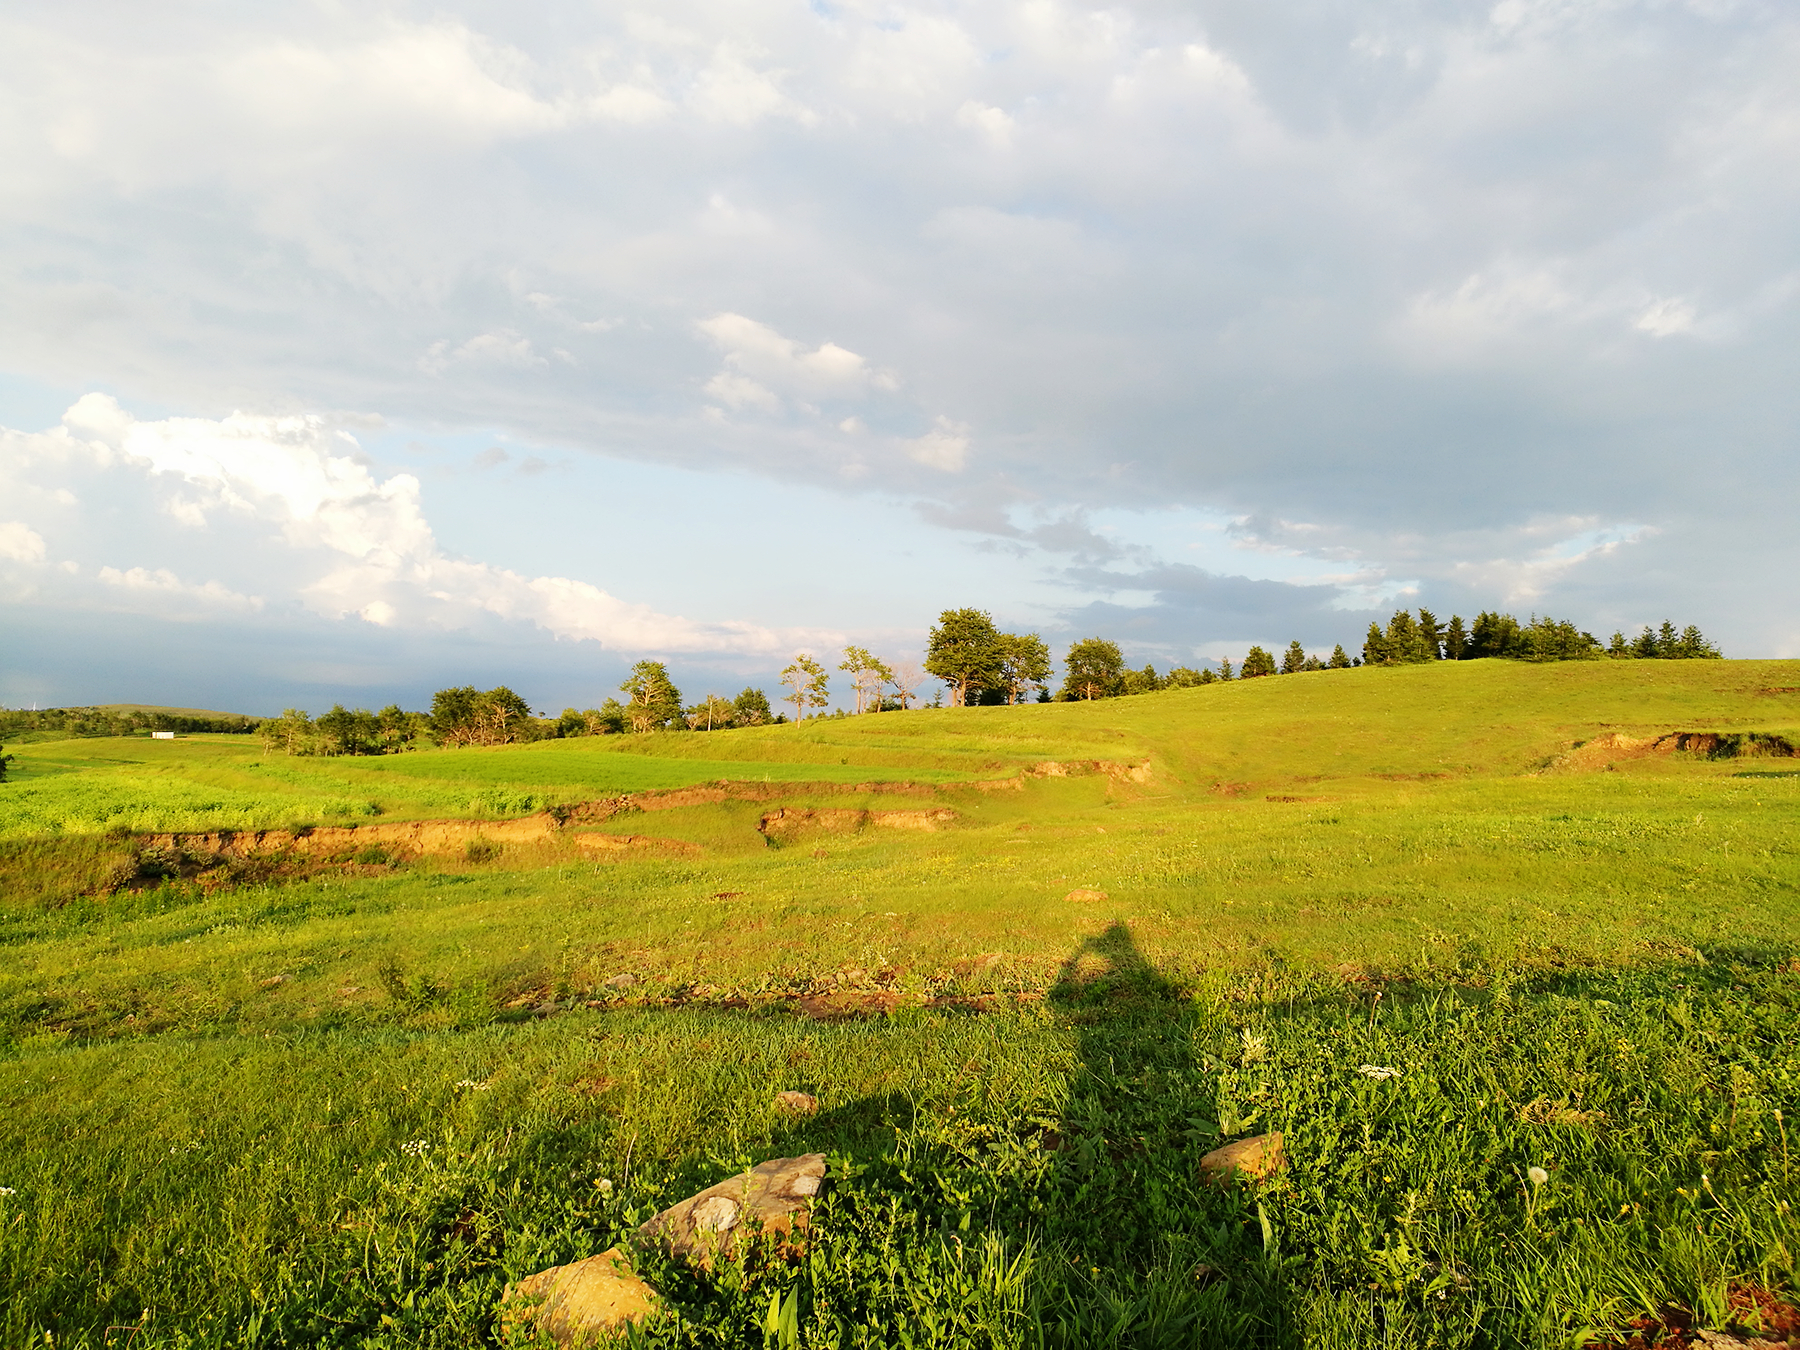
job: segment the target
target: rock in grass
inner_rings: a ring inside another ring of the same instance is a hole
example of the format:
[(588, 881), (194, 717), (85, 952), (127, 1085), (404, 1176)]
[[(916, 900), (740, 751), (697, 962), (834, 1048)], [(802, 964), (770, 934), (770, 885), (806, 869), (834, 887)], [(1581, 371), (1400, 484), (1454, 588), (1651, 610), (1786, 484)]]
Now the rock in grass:
[(1091, 903), (1108, 901), (1109, 897), (1105, 891), (1091, 888), (1078, 888), (1068, 892), (1065, 898), (1068, 902), (1083, 903)]
[(817, 1113), (818, 1105), (815, 1095), (795, 1090), (788, 1090), (775, 1094), (774, 1104), (778, 1111), (791, 1116), (809, 1116)]
[(1286, 1165), (1282, 1132), (1273, 1132), (1238, 1141), (1207, 1153), (1200, 1160), (1199, 1169), (1203, 1179), (1225, 1185), (1235, 1179), (1261, 1179), (1271, 1175)]
[(594, 1257), (532, 1274), (506, 1289), (502, 1320), (509, 1327), (531, 1326), (569, 1350), (610, 1343), (613, 1335), (630, 1323), (641, 1322), (655, 1310), (660, 1299), (655, 1289), (634, 1273), (625, 1254), (616, 1247)]
[(715, 1255), (728, 1255), (735, 1249), (739, 1234), (759, 1230), (784, 1239), (783, 1248), (798, 1250), (809, 1219), (811, 1200), (821, 1189), (827, 1171), (824, 1153), (815, 1153), (793, 1158), (773, 1159), (703, 1191), (659, 1213), (640, 1227), (638, 1239), (706, 1268)]

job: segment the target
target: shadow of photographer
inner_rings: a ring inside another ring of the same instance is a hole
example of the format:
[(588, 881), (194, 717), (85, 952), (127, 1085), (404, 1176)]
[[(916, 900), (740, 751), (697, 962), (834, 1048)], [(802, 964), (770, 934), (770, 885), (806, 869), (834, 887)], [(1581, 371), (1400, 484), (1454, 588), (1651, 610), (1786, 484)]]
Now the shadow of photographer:
[(780, 1126), (769, 1143), (786, 1153), (830, 1152), (835, 1180), (818, 1213), (817, 1240), (802, 1280), (806, 1320), (837, 1320), (841, 1345), (1020, 1343), (1043, 1347), (1224, 1345), (1267, 1341), (1278, 1323), (1278, 1281), (1251, 1191), (1203, 1183), (1197, 1160), (1220, 1141), (1217, 1063), (1203, 1048), (1218, 1031), (1202, 1004), (1145, 958), (1127, 925), (1116, 921), (1073, 948), (1046, 997), (1045, 1045), (1056, 1044), (1058, 1067), (1034, 1101), (995, 1091), (964, 1110), (898, 1093), (866, 1097)]

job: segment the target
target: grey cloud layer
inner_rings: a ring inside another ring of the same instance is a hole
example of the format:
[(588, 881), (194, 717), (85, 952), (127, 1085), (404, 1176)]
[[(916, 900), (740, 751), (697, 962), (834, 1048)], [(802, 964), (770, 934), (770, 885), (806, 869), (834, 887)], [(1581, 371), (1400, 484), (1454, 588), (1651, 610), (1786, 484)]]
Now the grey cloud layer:
[[(1502, 1), (1498, 4), (1117, 6), (689, 4), (275, 9), (37, 10), (0, 21), (1, 305), (0, 364), (57, 383), (101, 382), (198, 413), (354, 407), (670, 462), (715, 465), (919, 496), (935, 521), (1040, 551), (1070, 585), (1162, 593), (1133, 623), (1200, 622), (1230, 636), (1242, 594), (1278, 613), (1361, 606), (1409, 584), (1455, 602), (1536, 604), (1604, 626), (1679, 612), (1718, 626), (1738, 650), (1800, 650), (1785, 580), (1800, 562), (1786, 518), (1796, 485), (1796, 303), (1800, 296), (1800, 24), (1785, 5)], [(1201, 605), (1138, 554), (1141, 576), (1081, 531), (1079, 509), (1176, 505), (1242, 515), (1244, 544), (1317, 560), (1330, 592), (1200, 587)]]

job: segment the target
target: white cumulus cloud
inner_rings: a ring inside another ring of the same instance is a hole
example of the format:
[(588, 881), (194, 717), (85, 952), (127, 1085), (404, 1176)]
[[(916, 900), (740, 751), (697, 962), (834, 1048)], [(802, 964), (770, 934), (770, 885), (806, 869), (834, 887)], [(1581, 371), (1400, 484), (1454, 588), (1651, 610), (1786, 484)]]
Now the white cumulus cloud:
[(41, 535), (21, 521), (0, 522), (0, 558), (27, 563), (42, 562), (46, 556), (45, 542)]
[(969, 427), (939, 416), (934, 427), (922, 436), (903, 442), (907, 454), (916, 461), (928, 467), (949, 473), (958, 473), (965, 467), (970, 444)]
[(96, 574), (101, 582), (126, 591), (151, 592), (162, 596), (196, 600), (212, 606), (242, 610), (257, 610), (263, 607), (262, 598), (235, 592), (213, 580), (196, 584), (184, 582), (172, 571), (162, 568), (152, 570), (139, 566), (123, 570), (103, 565)]
[[(419, 479), (407, 473), (378, 478), (350, 432), (317, 414), (278, 416), (235, 413), (223, 419), (177, 418), (139, 422), (108, 395), (89, 394), (70, 408), (59, 431), (34, 438), (43, 451), (61, 454), (78, 445), (117, 472), (148, 473), (148, 487), (177, 483), (195, 509), (273, 529), (277, 544), (310, 560), (294, 579), (293, 595), (323, 616), (359, 618), (375, 626), (455, 629), (480, 614), (529, 623), (562, 638), (592, 640), (619, 650), (767, 654), (784, 650), (796, 634), (736, 621), (701, 623), (618, 598), (588, 581), (532, 575), (448, 555), (441, 549), (423, 511)], [(265, 602), (215, 581), (188, 583), (167, 567), (107, 565), (98, 580), (116, 591), (254, 610)], [(0, 548), (41, 557), (42, 540), (21, 525), (14, 533), (0, 526)]]
[(828, 340), (810, 351), (798, 340), (786, 337), (772, 327), (739, 314), (727, 312), (699, 321), (697, 328), (723, 351), (727, 369), (793, 394), (808, 396), (853, 396), (863, 393), (877, 377), (862, 356)]

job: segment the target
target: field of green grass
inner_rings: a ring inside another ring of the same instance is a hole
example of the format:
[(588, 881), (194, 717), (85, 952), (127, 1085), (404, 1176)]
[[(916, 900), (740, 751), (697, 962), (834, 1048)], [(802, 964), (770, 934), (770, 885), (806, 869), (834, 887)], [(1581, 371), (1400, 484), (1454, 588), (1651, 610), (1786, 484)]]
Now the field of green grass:
[[(283, 759), (226, 737), (29, 745), (0, 805), (0, 1345), (450, 1346), (502, 1344), (495, 1308), (507, 1279), (604, 1249), (654, 1210), (763, 1157), (826, 1150), (836, 1177), (800, 1263), (646, 1271), (673, 1309), (641, 1338), (666, 1346), (1559, 1346), (1606, 1343), (1639, 1316), (1750, 1324), (1757, 1300), (1793, 1298), (1800, 1027), (1800, 759), (1564, 755), (1605, 733), (1757, 732), (1800, 740), (1800, 662), (1486, 662), (1292, 676), (1083, 705), (922, 711), (726, 733), (595, 739), (358, 760)], [(597, 856), (570, 829), (539, 843), (433, 858), (380, 858), (252, 886), (92, 882), (130, 874), (135, 831), (441, 817), (490, 820), (575, 801), (724, 779), (793, 784), (779, 803), (733, 800), (618, 816), (596, 828), (675, 842)], [(1199, 1184), (1194, 1164), (1212, 1146), (1272, 1128), (1284, 1132), (1291, 1165), (1269, 1181), (1226, 1191)], [(953, 810), (937, 831), (887, 830), (846, 818), (785, 833), (758, 829), (772, 807)], [(1147, 782), (1100, 773), (990, 785), (1036, 762), (1149, 764)], [(818, 1117), (779, 1117), (774, 1092), (817, 1093)]]
[(721, 780), (855, 783), (870, 778), (954, 781), (979, 764), (957, 767), (957, 753), (894, 755), (896, 762), (869, 765), (866, 757), (798, 757), (790, 745), (749, 741), (754, 732), (649, 737), (654, 747), (621, 737), (585, 738), (488, 749), (428, 750), (399, 755), (313, 759), (271, 754), (245, 736), (197, 735), (172, 742), (123, 737), (39, 742), (20, 747), (0, 807), (0, 839), (95, 834), (121, 828), (141, 832), (235, 830), (324, 823), (343, 824), (369, 818), (498, 818), (529, 813), (559, 804)]

